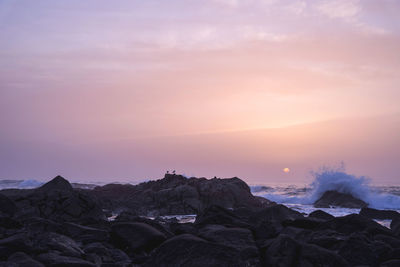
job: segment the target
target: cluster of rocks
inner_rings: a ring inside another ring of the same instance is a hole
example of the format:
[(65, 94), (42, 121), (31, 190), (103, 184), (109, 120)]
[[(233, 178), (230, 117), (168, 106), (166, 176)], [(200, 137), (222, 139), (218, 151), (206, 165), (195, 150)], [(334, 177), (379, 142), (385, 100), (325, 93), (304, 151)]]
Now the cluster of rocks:
[(193, 214), (197, 214), (211, 205), (217, 205), (229, 209), (234, 209), (243, 207), (252, 208), (259, 208), (271, 204), (271, 202), (262, 197), (256, 197), (252, 195), (249, 187), (245, 182), (238, 178), (221, 179), (217, 178), (210, 179), (202, 178), (187, 178), (180, 175), (170, 174), (166, 174), (164, 178), (159, 180), (146, 182), (136, 185), (108, 184), (87, 192), (100, 202), (101, 206), (109, 210), (116, 210), (127, 211), (141, 215), (148, 216)]
[[(320, 210), (314, 212), (307, 216), (279, 204), (264, 201), (252, 196), (247, 185), (238, 178), (229, 179), (193, 180), (176, 175), (135, 186), (119, 187), (115, 185), (106, 186), (90, 191), (72, 189), (71, 185), (60, 176), (39, 188), (32, 190), (0, 190), (0, 266), (175, 266), (380, 266), (400, 266), (400, 221), (398, 213), (364, 208), (360, 213), (336, 218)], [(138, 215), (151, 213), (165, 214), (175, 212), (197, 214), (195, 223), (180, 223), (175, 219), (164, 219), (160, 216), (153, 220)], [(105, 208), (110, 209), (116, 208), (125, 209), (114, 221), (106, 220)], [(392, 218), (391, 229), (381, 226), (372, 219), (377, 218)], [(139, 207), (141, 200), (144, 207)]]

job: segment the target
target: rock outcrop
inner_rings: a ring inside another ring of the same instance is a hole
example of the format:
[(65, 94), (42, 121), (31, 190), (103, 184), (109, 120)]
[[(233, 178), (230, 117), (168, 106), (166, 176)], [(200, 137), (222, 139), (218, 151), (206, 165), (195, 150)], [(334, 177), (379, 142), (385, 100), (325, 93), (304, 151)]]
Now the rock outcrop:
[(16, 212), (15, 216), (23, 218), (38, 217), (55, 220), (56, 221), (82, 221), (83, 219), (92, 220), (105, 220), (106, 218), (101, 208), (95, 200), (95, 199), (85, 192), (73, 190), (72, 186), (67, 180), (60, 176), (58, 176), (47, 183), (36, 189), (30, 190), (2, 190), (3, 194), (9, 197), (16, 205), (18, 212)]
[(368, 204), (360, 199), (356, 198), (350, 194), (342, 193), (335, 191), (327, 191), (314, 203), (314, 207), (319, 208), (339, 207), (350, 208), (363, 208), (368, 206)]
[(242, 207), (253, 209), (267, 206), (272, 203), (264, 199), (262, 200), (252, 195), (248, 185), (238, 178), (223, 179), (189, 178), (180, 175), (170, 174), (166, 174), (164, 178), (156, 181), (151, 181), (135, 185), (121, 185), (113, 184), (97, 187), (90, 193), (94, 196), (101, 202), (103, 207), (112, 210), (129, 210), (141, 215), (153, 216), (164, 215), (191, 214), (196, 214), (208, 207), (215, 205), (229, 209), (234, 209)]
[(359, 213), (360, 215), (373, 219), (387, 220), (391, 220), (400, 219), (400, 213), (396, 211), (388, 210), (379, 210), (371, 208), (362, 208)]
[[(246, 194), (248, 188), (239, 180), (235, 179), (227, 181), (213, 180), (204, 180), (196, 181), (176, 176), (135, 186), (120, 187), (123, 196), (116, 201), (108, 204), (135, 207), (143, 201), (145, 207), (137, 212), (133, 209), (122, 213), (113, 221), (103, 220), (101, 209), (106, 200), (103, 194), (96, 200), (96, 194), (90, 194), (86, 191), (73, 189), (65, 179), (58, 177), (40, 188), (33, 190), (3, 190), (1, 201), (6, 204), (0, 212), (0, 266), (32, 266), (36, 267), (51, 266), (144, 266), (308, 266), (398, 266), (400, 259), (400, 219), (394, 218), (390, 229), (382, 226), (372, 219), (360, 214), (353, 214), (341, 217), (334, 217), (321, 211), (315, 211), (307, 217), (283, 205), (269, 203), (264, 206)], [(196, 211), (197, 215), (195, 223), (181, 223), (174, 219), (158, 217), (152, 219), (140, 216), (141, 212), (168, 209), (168, 197), (164, 199), (166, 191), (171, 192), (173, 210), (182, 210), (188, 199), (196, 200), (201, 207)], [(394, 213), (366, 210), (372, 217), (393, 215), (397, 217)], [(196, 195), (189, 190), (195, 189), (197, 193), (196, 198), (188, 198), (184, 193), (179, 193), (182, 198), (178, 199), (173, 195), (188, 189), (190, 197)], [(133, 191), (138, 197), (128, 198)], [(107, 192), (112, 197), (116, 186), (112, 190)], [(80, 210), (76, 213), (70, 212), (71, 208)], [(227, 190), (220, 189), (221, 185), (227, 185)], [(147, 195), (152, 199), (142, 199)], [(166, 203), (157, 203), (163, 199)], [(245, 205), (241, 205), (239, 201), (244, 201)], [(91, 206), (96, 212), (90, 211)], [(245, 195), (239, 196), (242, 191)]]

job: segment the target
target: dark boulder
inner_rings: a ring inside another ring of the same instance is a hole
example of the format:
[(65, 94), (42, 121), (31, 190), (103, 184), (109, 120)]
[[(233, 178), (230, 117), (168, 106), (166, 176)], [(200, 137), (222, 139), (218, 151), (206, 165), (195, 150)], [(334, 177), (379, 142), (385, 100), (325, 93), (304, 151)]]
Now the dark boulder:
[(144, 251), (149, 252), (163, 242), (167, 238), (164, 234), (151, 226), (144, 223), (117, 223), (112, 226), (111, 233), (111, 241), (115, 246), (124, 250), (129, 250), (133, 252), (139, 252)]
[(361, 208), (366, 207), (369, 205), (367, 203), (361, 200), (354, 197), (350, 194), (342, 193), (335, 191), (327, 191), (314, 203), (314, 207), (319, 208), (328, 208), (334, 206), (334, 207), (355, 208)]
[(38, 188), (33, 190), (14, 190), (5, 192), (13, 199), (18, 208), (16, 215), (19, 219), (24, 219), (32, 217), (40, 217), (57, 221), (79, 221), (87, 219), (91, 219), (97, 221), (106, 219), (106, 218), (101, 208), (91, 196), (82, 191), (77, 191), (73, 189), (69, 182), (60, 176), (58, 176), (49, 182)]
[(340, 249), (338, 253), (344, 258), (353, 266), (363, 265), (366, 266), (377, 266), (379, 262), (379, 256), (375, 252), (371, 241), (368, 237), (364, 235), (359, 233), (355, 233), (350, 236), (343, 244)]
[[(391, 249), (386, 248), (386, 249), (387, 250), (383, 251), (387, 253), (383, 253), (383, 259), (384, 257), (385, 261), (387, 260), (394, 260), (392, 259), (400, 260), (400, 248), (396, 248), (389, 250)], [(375, 249), (378, 249), (376, 248), (378, 247), (374, 246)], [(383, 248), (378, 248), (381, 249)]]
[(380, 241), (385, 243), (389, 245), (393, 248), (400, 248), (400, 238), (396, 238), (395, 236), (381, 235), (375, 235), (374, 238), (374, 240)]
[(382, 265), (379, 266), (384, 267), (396, 267), (400, 266), (400, 260), (388, 260), (390, 261), (386, 261), (380, 264)]
[(28, 254), (35, 250), (34, 249), (33, 245), (30, 239), (27, 235), (26, 233), (20, 233), (16, 234), (0, 240), (0, 258), (1, 260), (5, 260), (12, 254), (16, 252), (24, 252)]
[(287, 235), (295, 239), (296, 240), (302, 240), (310, 234), (311, 230), (290, 226), (285, 226), (279, 233), (279, 235)]
[(9, 216), (13, 216), (15, 213), (17, 209), (17, 208), (14, 202), (6, 196), (2, 194), (0, 194), (0, 214), (2, 213)]
[(38, 255), (37, 260), (38, 260), (47, 266), (52, 267), (96, 267), (96, 265), (95, 264), (80, 258), (65, 256), (60, 255), (54, 252), (47, 252), (49, 253), (45, 253)]
[(310, 233), (306, 236), (304, 236), (300, 239), (306, 242), (312, 244), (317, 245), (326, 249), (333, 250), (338, 250), (344, 243), (347, 240), (348, 236), (347, 234), (339, 233), (335, 231), (327, 229), (328, 230), (315, 230)]
[(168, 223), (164, 220), (160, 218), (150, 219), (143, 217), (131, 214), (130, 212), (123, 212), (115, 219), (115, 223), (124, 222), (130, 222), (143, 223), (148, 225), (156, 229), (161, 232), (168, 238), (172, 236), (173, 235), (169, 229), (168, 230), (169, 221)]
[(109, 237), (109, 232), (105, 230), (81, 225), (67, 222), (68, 223), (63, 223), (62, 227), (63, 227), (65, 235), (69, 236), (75, 240), (79, 241), (85, 244), (88, 243), (107, 241), (108, 241)]
[(270, 243), (265, 251), (264, 260), (264, 264), (267, 266), (348, 266), (348, 263), (341, 257), (332, 251), (313, 245), (302, 243), (286, 235), (280, 235)]
[(98, 265), (107, 266), (128, 266), (131, 264), (131, 260), (128, 255), (127, 255), (122, 251), (118, 249), (112, 247), (107, 244), (97, 242), (89, 244), (84, 247), (84, 251), (87, 256), (91, 256), (97, 261)]
[(40, 191), (44, 192), (57, 191), (73, 191), (73, 187), (72, 186), (66, 179), (61, 176), (57, 176), (51, 180), (35, 190), (36, 192), (40, 192)]
[(392, 221), (390, 225), (390, 229), (391, 228), (395, 235), (400, 236), (400, 219), (398, 218), (397, 218), (393, 220)]
[(61, 224), (50, 220), (39, 217), (31, 217), (29, 218), (28, 218), (23, 221), (25, 228), (26, 229), (28, 229), (31, 233), (56, 232), (60, 232), (64, 231)]
[(8, 216), (4, 216), (0, 215), (0, 227), (8, 229), (18, 229), (22, 227), (21, 223), (16, 220), (13, 218)]
[(308, 217), (304, 218), (300, 218), (292, 220), (287, 220), (282, 222), (282, 225), (285, 226), (289, 226), (306, 229), (314, 229), (320, 226), (323, 221), (326, 221), (324, 220), (323, 220), (311, 217)]
[(267, 221), (281, 223), (284, 221), (304, 218), (304, 216), (300, 213), (280, 204), (276, 205), (273, 205), (257, 211), (253, 213), (249, 219), (249, 220), (253, 222), (260, 221)]
[(400, 219), (398, 218), (393, 220), (392, 221), (390, 225), (390, 228), (393, 229), (400, 226)]
[(198, 236), (208, 241), (219, 244), (224, 245), (228, 247), (232, 247), (236, 249), (242, 253), (246, 253), (250, 257), (258, 259), (259, 255), (257, 247), (252, 233), (249, 229), (241, 228), (228, 228), (224, 226), (218, 225), (209, 225), (199, 230)]
[(26, 254), (22, 252), (17, 252), (13, 254), (8, 258), (7, 265), (10, 266), (14, 265), (24, 267), (22, 266), (37, 267), (45, 267), (43, 264), (33, 259), (29, 256)]
[(391, 220), (400, 219), (400, 213), (396, 211), (390, 210), (380, 210), (369, 208), (362, 208), (359, 213), (360, 215), (373, 219), (387, 220)]
[(276, 237), (279, 233), (284, 227), (283, 222), (298, 219), (304, 218), (302, 214), (287, 207), (283, 205), (273, 205), (253, 212), (247, 220), (251, 224), (251, 228), (254, 234), (256, 239), (260, 242), (259, 240), (263, 240), (272, 238)]
[(219, 206), (211, 206), (203, 211), (197, 215), (195, 222), (196, 226), (197, 225), (218, 224), (230, 227), (242, 227), (246, 228), (250, 227), (250, 224), (246, 222), (246, 219), (238, 216), (232, 211)]
[(325, 220), (329, 220), (334, 218), (334, 216), (328, 213), (321, 210), (316, 210), (312, 212), (308, 215), (308, 217), (313, 218), (315, 218)]
[(301, 249), (301, 245), (297, 241), (290, 237), (286, 235), (280, 235), (270, 243), (267, 248), (265, 252), (264, 259), (264, 266), (296, 266), (297, 264)]
[(195, 236), (187, 234), (183, 234), (172, 238), (168, 240), (155, 250), (151, 257), (144, 265), (145, 266), (200, 266), (255, 266), (258, 264), (252, 259), (243, 259), (239, 251), (233, 248), (210, 242)]
[(336, 253), (330, 250), (325, 249), (316, 245), (304, 244), (302, 247), (301, 252), (299, 258), (299, 262), (298, 266), (333, 266), (331, 267), (338, 266), (350, 266), (350, 264), (342, 257)]
[(174, 235), (187, 234), (197, 235), (198, 230), (195, 224), (191, 223), (171, 223), (169, 226), (169, 228)]
[(368, 233), (372, 235), (383, 234), (388, 235), (392, 235), (392, 232), (390, 230), (376, 222), (366, 217), (356, 214), (351, 214), (346, 216), (340, 217), (336, 217), (333, 219), (322, 223), (318, 228), (320, 230), (324, 230), (328, 229), (336, 231), (340, 233), (347, 234), (351, 234), (357, 232), (364, 232)]
[(50, 251), (56, 251), (60, 254), (64, 256), (68, 256), (75, 257), (79, 258), (83, 256), (84, 252), (76, 242), (72, 239), (66, 236), (51, 232), (47, 232), (49, 233), (37, 234), (33, 239), (35, 250), (39, 251), (43, 253)]

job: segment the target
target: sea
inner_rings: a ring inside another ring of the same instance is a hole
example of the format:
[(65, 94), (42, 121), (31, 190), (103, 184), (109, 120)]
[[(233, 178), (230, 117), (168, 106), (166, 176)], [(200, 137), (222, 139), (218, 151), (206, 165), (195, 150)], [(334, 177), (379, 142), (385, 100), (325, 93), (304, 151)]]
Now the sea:
[[(359, 213), (360, 209), (355, 209), (338, 207), (320, 208), (314, 208), (313, 203), (321, 197), (324, 192), (331, 190), (349, 194), (368, 203), (369, 207), (382, 210), (394, 210), (400, 213), (400, 185), (375, 185), (371, 183), (371, 179), (363, 176), (359, 177), (347, 173), (343, 170), (327, 169), (322, 170), (311, 174), (314, 178), (313, 182), (309, 184), (274, 184), (252, 185), (250, 187), (253, 195), (260, 196), (298, 211), (306, 215), (318, 209), (322, 210), (336, 217), (343, 216), (354, 213)], [(390, 224), (391, 220), (375, 220), (388, 228)]]
[[(253, 195), (260, 196), (298, 211), (305, 215), (307, 215), (317, 209), (312, 204), (321, 197), (323, 193), (329, 190), (335, 190), (342, 193), (347, 193), (366, 202), (370, 208), (385, 210), (394, 210), (400, 212), (400, 185), (375, 185), (371, 183), (371, 180), (363, 176), (359, 177), (349, 174), (342, 170), (326, 169), (313, 173), (314, 181), (309, 184), (278, 184), (268, 183), (264, 184), (250, 185), (250, 189)], [(0, 189), (18, 188), (19, 189), (32, 189), (41, 186), (45, 182), (34, 180), (0, 180)], [(331, 207), (329, 208), (318, 208), (336, 217), (343, 216), (354, 213), (359, 213), (360, 209), (354, 209), (338, 207)], [(79, 182), (75, 183), (71, 183), (74, 188), (92, 189), (97, 186), (106, 184), (101, 182), (89, 182), (82, 183)], [(375, 220), (388, 228), (390, 224), (391, 220)], [(186, 219), (191, 218), (186, 221), (194, 221), (196, 215), (191, 215)], [(185, 221), (185, 217), (180, 219)]]

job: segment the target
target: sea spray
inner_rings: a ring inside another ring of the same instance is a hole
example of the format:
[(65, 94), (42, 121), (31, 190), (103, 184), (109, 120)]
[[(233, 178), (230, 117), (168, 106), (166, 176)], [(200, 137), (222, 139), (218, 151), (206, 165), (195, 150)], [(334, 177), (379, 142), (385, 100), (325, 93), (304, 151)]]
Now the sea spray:
[(322, 196), (324, 192), (329, 191), (336, 191), (342, 193), (349, 194), (364, 201), (368, 203), (367, 195), (370, 195), (371, 191), (369, 186), (370, 180), (369, 178), (363, 176), (359, 177), (346, 173), (343, 168), (335, 169), (324, 167), (320, 171), (316, 172), (312, 172), (314, 179), (311, 185), (312, 190), (309, 196), (307, 196), (309, 199), (309, 204), (313, 203), (317, 200)]
[[(320, 170), (311, 173), (314, 178), (313, 182), (305, 189), (301, 187), (295, 189), (290, 187), (277, 189), (272, 187), (264, 186), (266, 187), (256, 186), (252, 187), (253, 194), (264, 197), (268, 199), (279, 203), (288, 204), (311, 205), (322, 196), (324, 192), (331, 190), (349, 194), (366, 202), (370, 207), (378, 209), (387, 209), (400, 210), (400, 196), (383, 192), (370, 184), (370, 179), (364, 176), (357, 176), (347, 173), (342, 165), (341, 167), (337, 168), (322, 167)], [(265, 189), (264, 191), (260, 189)]]

